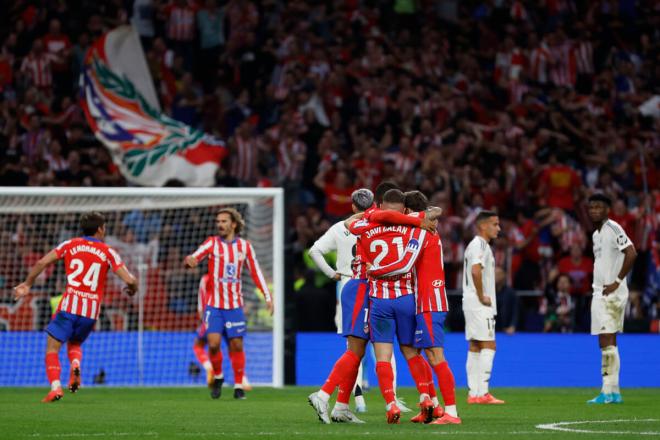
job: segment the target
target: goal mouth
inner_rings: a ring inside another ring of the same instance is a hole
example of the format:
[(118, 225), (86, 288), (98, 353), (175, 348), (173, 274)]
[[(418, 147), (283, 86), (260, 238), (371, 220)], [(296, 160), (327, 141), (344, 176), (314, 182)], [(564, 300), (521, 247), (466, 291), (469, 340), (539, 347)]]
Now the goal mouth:
[[(44, 329), (58, 305), (66, 280), (61, 261), (46, 269), (34, 284), (29, 295), (14, 303), (12, 288), (23, 280), (29, 269), (43, 255), (65, 240), (82, 235), (77, 221), (83, 212), (100, 211), (106, 219), (106, 243), (118, 251), (130, 271), (139, 278), (139, 294), (131, 298), (121, 292), (122, 284), (118, 277), (108, 274), (101, 312), (93, 333), (83, 345), (83, 386), (98, 385), (192, 386), (206, 384), (205, 366), (198, 363), (192, 348), (200, 321), (198, 294), (201, 275), (206, 274), (207, 262), (202, 262), (196, 269), (185, 269), (183, 258), (194, 251), (207, 237), (216, 235), (215, 216), (220, 208), (235, 207), (245, 219), (245, 229), (240, 236), (251, 242), (265, 280), (274, 297), (275, 313), (271, 316), (246, 267), (242, 274), (243, 307), (248, 329), (244, 341), (247, 375), (252, 385), (283, 386), (283, 233), (283, 189), (276, 188), (0, 188), (0, 329), (0, 386), (43, 385), (43, 359)], [(224, 340), (223, 370), (228, 383), (233, 383), (233, 375)], [(62, 352), (62, 379), (69, 375), (66, 357)], [(19, 372), (16, 367), (16, 352), (22, 353)]]

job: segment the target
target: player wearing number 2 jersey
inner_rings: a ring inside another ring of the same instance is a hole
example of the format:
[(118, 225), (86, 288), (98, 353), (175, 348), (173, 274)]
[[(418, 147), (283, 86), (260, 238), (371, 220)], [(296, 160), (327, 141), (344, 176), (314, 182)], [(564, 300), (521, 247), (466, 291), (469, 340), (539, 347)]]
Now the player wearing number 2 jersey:
[(105, 220), (101, 213), (94, 212), (82, 215), (80, 222), (83, 236), (66, 241), (62, 243), (39, 260), (31, 269), (25, 281), (14, 288), (17, 299), (28, 294), (34, 281), (45, 268), (59, 260), (64, 259), (67, 281), (64, 295), (51, 322), (47, 327), (46, 372), (52, 389), (42, 402), (52, 402), (63, 398), (60, 380), (61, 369), (58, 354), (62, 344), (66, 342), (71, 368), (69, 388), (74, 394), (80, 386), (80, 364), (82, 356), (81, 345), (89, 335), (99, 315), (104, 292), (107, 270), (112, 269), (126, 284), (126, 292), (132, 296), (137, 290), (137, 280), (125, 267), (118, 253), (103, 242), (105, 235)]

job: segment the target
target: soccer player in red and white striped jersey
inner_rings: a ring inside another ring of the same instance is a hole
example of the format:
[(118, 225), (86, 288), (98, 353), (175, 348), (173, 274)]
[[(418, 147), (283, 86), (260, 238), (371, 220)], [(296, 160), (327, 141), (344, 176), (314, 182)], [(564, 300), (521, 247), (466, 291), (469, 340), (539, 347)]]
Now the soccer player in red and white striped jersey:
[[(433, 412), (440, 417), (432, 424), (461, 424), (456, 410), (455, 387), (454, 376), (444, 356), (444, 322), (448, 308), (448, 303), (445, 288), (445, 280), (441, 237), (436, 233), (426, 233), (422, 231), (418, 241), (409, 241), (406, 246), (406, 251), (396, 262), (378, 267), (373, 265), (369, 271), (369, 275), (374, 277), (397, 276), (408, 272), (414, 268), (417, 282), (416, 303), (416, 318), (415, 347), (419, 349), (423, 348), (437, 376), (445, 405), (445, 415), (438, 411)], [(428, 199), (420, 191), (412, 191), (405, 194), (405, 206), (407, 212), (424, 213), (428, 207)], [(427, 370), (427, 379), (432, 382), (432, 373)], [(439, 408), (437, 400), (433, 403)], [(412, 421), (421, 422), (420, 418)]]
[[(420, 405), (427, 421), (432, 421), (433, 404), (430, 395), (425, 362), (413, 346), (415, 329), (415, 280), (411, 271), (393, 278), (383, 279), (371, 279), (369, 328), (371, 341), (374, 345), (377, 363), (376, 370), (381, 391), (387, 406), (387, 423), (399, 423), (401, 412), (396, 403), (393, 385), (393, 373), (390, 361), (392, 356), (394, 337), (398, 340), (402, 353), (408, 362), (412, 376), (420, 393)], [(403, 243), (411, 241), (418, 241), (425, 231), (402, 225), (386, 226), (366, 219), (350, 223), (349, 230), (360, 237), (362, 248), (368, 261), (377, 266), (390, 264), (398, 260), (403, 254)], [(383, 208), (404, 212), (404, 196), (401, 191), (393, 189), (384, 194), (383, 201)]]
[(210, 396), (215, 399), (220, 397), (224, 377), (222, 373), (222, 356), (220, 350), (221, 337), (224, 336), (228, 342), (230, 357), (234, 374), (234, 398), (244, 399), (243, 379), (245, 363), (245, 355), (243, 349), (243, 339), (246, 329), (246, 322), (242, 307), (243, 303), (242, 284), (241, 276), (244, 265), (248, 268), (257, 288), (263, 293), (269, 313), (273, 313), (272, 297), (265, 279), (258, 264), (254, 250), (249, 241), (239, 237), (245, 223), (240, 213), (235, 208), (223, 208), (216, 214), (216, 223), (219, 235), (208, 237), (194, 253), (186, 257), (184, 262), (187, 267), (195, 268), (203, 258), (209, 257), (208, 270), (208, 277), (206, 285), (207, 297), (204, 319), (206, 325), (210, 359), (214, 372), (214, 379)]
[(24, 282), (14, 288), (16, 300), (28, 294), (32, 285), (43, 270), (59, 260), (64, 259), (67, 281), (64, 294), (50, 323), (47, 327), (46, 372), (52, 389), (42, 402), (54, 402), (63, 397), (60, 379), (61, 369), (58, 354), (62, 344), (66, 342), (68, 354), (71, 363), (70, 392), (75, 393), (80, 386), (80, 366), (82, 355), (81, 346), (92, 330), (99, 315), (105, 287), (106, 275), (109, 268), (126, 283), (125, 291), (132, 296), (137, 290), (137, 280), (126, 268), (118, 253), (103, 242), (105, 235), (105, 220), (102, 214), (95, 212), (83, 214), (79, 222), (84, 236), (63, 242), (39, 260), (31, 269)]

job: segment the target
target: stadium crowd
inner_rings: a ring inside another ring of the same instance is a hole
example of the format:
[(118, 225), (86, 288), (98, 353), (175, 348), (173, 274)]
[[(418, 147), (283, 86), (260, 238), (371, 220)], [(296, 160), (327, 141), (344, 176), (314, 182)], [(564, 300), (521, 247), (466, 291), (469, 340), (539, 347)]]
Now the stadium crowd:
[(447, 213), (440, 223), (448, 287), (456, 288), (460, 282), (463, 248), (472, 235), (471, 223), (480, 209), (496, 209), (501, 216), (504, 232), (494, 245), (502, 307), (500, 324), (504, 330), (586, 331), (592, 270), (591, 227), (584, 207), (587, 196), (602, 191), (613, 199), (612, 218), (624, 227), (640, 254), (630, 280), (631, 292), (626, 329), (656, 332), (660, 315), (660, 116), (657, 78), (660, 73), (660, 6), (652, 0), (438, 1), (411, 0), (259, 1), (114, 0), (42, 1), (18, 0), (5, 3), (0, 28), (0, 185), (122, 186), (126, 183), (103, 146), (93, 137), (77, 104), (79, 75), (86, 49), (98, 36), (120, 24), (132, 23), (139, 33), (162, 106), (171, 116), (227, 140), (231, 153), (216, 177), (219, 186), (283, 186), (287, 191), (290, 226), (289, 241), (296, 266), (296, 290), (325, 284), (306, 261), (305, 250), (336, 220), (350, 214), (350, 192), (389, 179), (405, 189), (419, 188)]

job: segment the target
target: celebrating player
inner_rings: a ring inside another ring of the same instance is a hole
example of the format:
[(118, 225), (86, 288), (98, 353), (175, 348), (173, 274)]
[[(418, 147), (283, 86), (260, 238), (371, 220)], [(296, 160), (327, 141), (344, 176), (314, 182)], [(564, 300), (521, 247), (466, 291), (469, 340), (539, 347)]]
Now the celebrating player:
[(587, 402), (591, 404), (624, 403), (619, 388), (620, 359), (617, 344), (617, 334), (623, 330), (624, 314), (628, 297), (628, 289), (625, 277), (630, 272), (637, 255), (634, 246), (622, 227), (614, 221), (608, 218), (611, 201), (606, 195), (594, 194), (589, 199), (589, 215), (595, 227), (593, 235), (594, 268), (593, 275), (593, 295), (591, 307), (591, 335), (598, 335), (601, 355), (602, 389), (598, 396)]
[[(437, 376), (445, 405), (444, 415), (436, 397), (432, 397), (435, 408), (433, 414), (437, 419), (431, 424), (460, 424), (462, 420), (458, 417), (455, 400), (455, 382), (453, 374), (444, 356), (444, 323), (448, 307), (445, 285), (444, 265), (441, 240), (437, 233), (420, 234), (419, 242), (412, 240), (407, 243), (405, 253), (398, 261), (381, 267), (373, 266), (368, 271), (369, 275), (376, 277), (396, 276), (408, 273), (414, 265), (417, 279), (416, 300), (416, 318), (415, 347), (424, 350)], [(410, 191), (405, 194), (405, 204), (406, 212), (425, 212), (428, 207), (428, 200), (420, 191)], [(421, 413), (412, 419), (413, 422), (430, 421)], [(432, 374), (427, 378), (431, 383), (429, 390), (433, 389)]]
[(469, 390), (468, 403), (473, 404), (502, 404), (506, 402), (495, 398), (489, 392), (489, 384), (496, 347), (495, 336), (496, 297), (495, 282), (495, 261), (489, 242), (498, 236), (500, 229), (498, 214), (492, 211), (481, 211), (477, 216), (475, 221), (477, 233), (465, 250), (464, 261), (463, 290), (463, 310), (465, 318), (465, 326), (466, 338), (469, 342), (469, 348), (466, 366)]
[(84, 236), (63, 242), (39, 260), (30, 270), (24, 282), (14, 288), (16, 300), (28, 294), (36, 278), (49, 266), (59, 260), (64, 259), (67, 281), (64, 294), (52, 319), (46, 329), (47, 343), (45, 360), (47, 377), (51, 385), (51, 390), (42, 402), (55, 402), (63, 397), (60, 379), (61, 369), (58, 354), (63, 343), (67, 342), (67, 351), (71, 366), (69, 389), (74, 394), (81, 386), (81, 365), (82, 355), (81, 346), (92, 330), (99, 315), (105, 287), (107, 271), (110, 267), (120, 279), (126, 283), (125, 292), (132, 297), (138, 289), (136, 278), (127, 270), (118, 253), (103, 242), (106, 232), (104, 216), (97, 212), (83, 214), (79, 222)]
[[(309, 403), (314, 407), (320, 420), (330, 424), (330, 418), (327, 413), (328, 401), (335, 388), (339, 387), (337, 403), (331, 415), (333, 420), (361, 423), (348, 409), (348, 399), (359, 372), (359, 364), (364, 355), (369, 335), (366, 314), (368, 309), (369, 285), (366, 279), (365, 261), (358, 245), (359, 239), (349, 232), (344, 221), (335, 225), (314, 244), (310, 253), (318, 265), (329, 276), (334, 277), (341, 269), (348, 258), (353, 276), (344, 286), (340, 298), (343, 311), (342, 316), (351, 317), (350, 321), (342, 318), (342, 334), (347, 337), (348, 350), (335, 364), (331, 373), (321, 389), (308, 397)], [(397, 185), (385, 181), (377, 187), (375, 196), (367, 189), (356, 190), (352, 195), (354, 213), (370, 213), (376, 211), (371, 202), (375, 197), (377, 205), (381, 206), (383, 194)], [(338, 270), (334, 271), (322, 258), (322, 254), (330, 251), (334, 246), (339, 250), (337, 265)], [(400, 213), (395, 213), (391, 216), (402, 223), (407, 222), (414, 225), (421, 225), (421, 219), (408, 218)], [(396, 363), (392, 362), (394, 371)], [(358, 402), (358, 397), (356, 392), (356, 402)]]
[[(381, 391), (386, 403), (388, 424), (399, 423), (401, 412), (396, 404), (393, 383), (393, 374), (391, 362), (395, 333), (402, 352), (408, 363), (413, 377), (420, 393), (420, 408), (431, 417), (433, 408), (433, 403), (429, 395), (425, 361), (413, 346), (415, 327), (415, 301), (414, 297), (415, 283), (412, 272), (394, 278), (370, 280), (370, 315), (369, 319), (370, 337), (375, 349), (377, 363), (376, 370)], [(376, 266), (389, 264), (399, 259), (403, 253), (403, 242), (418, 239), (425, 231), (407, 226), (386, 226), (364, 219), (350, 223), (349, 230), (360, 237), (362, 250), (367, 260)], [(401, 191), (394, 189), (385, 193), (383, 200), (383, 208), (404, 212), (404, 195)]]
[(196, 267), (203, 258), (209, 257), (207, 285), (207, 300), (204, 315), (204, 322), (206, 326), (210, 361), (212, 365), (214, 377), (211, 389), (211, 398), (216, 399), (220, 398), (224, 377), (222, 371), (221, 337), (224, 336), (229, 346), (229, 354), (234, 374), (234, 399), (245, 399), (245, 392), (242, 384), (245, 364), (245, 355), (243, 349), (243, 336), (246, 330), (246, 320), (243, 312), (242, 275), (243, 266), (245, 262), (257, 287), (262, 291), (269, 313), (273, 313), (272, 297), (257, 261), (253, 247), (249, 241), (239, 237), (244, 227), (244, 222), (240, 213), (235, 208), (222, 208), (216, 215), (217, 236), (209, 236), (194, 253), (186, 257), (184, 261), (185, 265), (191, 268)]
[[(207, 302), (207, 293), (206, 286), (208, 282), (208, 274), (204, 274), (200, 280), (198, 298), (198, 313), (202, 321), (196, 329), (196, 336), (193, 343), (193, 351), (198, 361), (206, 371), (207, 379), (207, 386), (212, 387), (214, 379), (213, 368), (205, 348), (208, 343), (206, 325), (204, 322), (204, 309)], [(247, 374), (244, 371), (242, 384), (245, 391), (251, 390), (252, 388), (248, 380)], [(220, 351), (220, 358), (222, 363), (222, 354)]]

